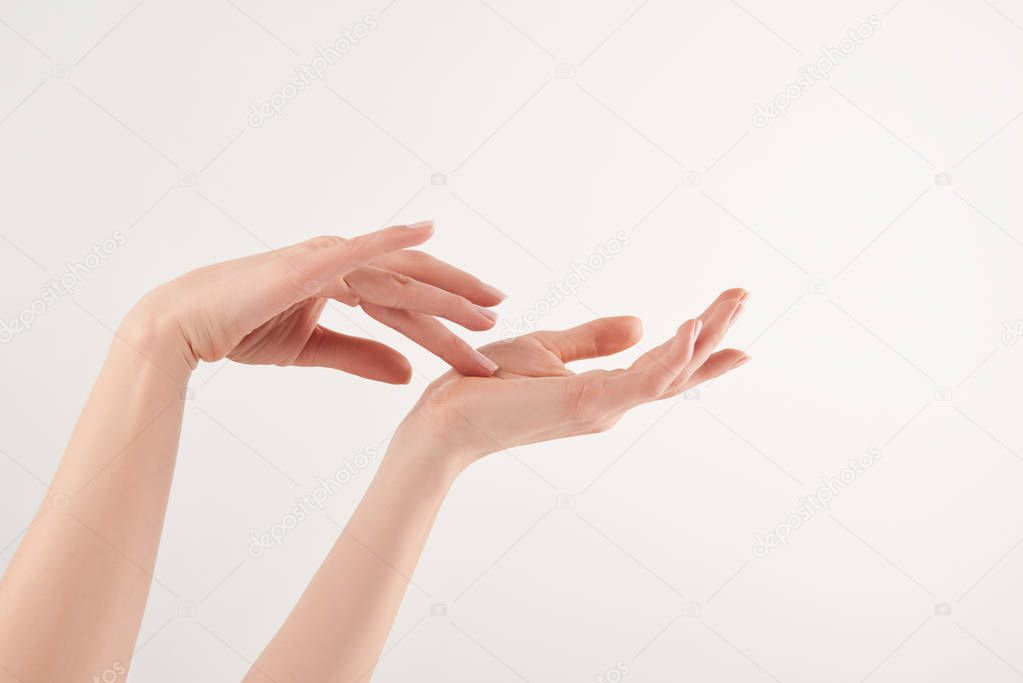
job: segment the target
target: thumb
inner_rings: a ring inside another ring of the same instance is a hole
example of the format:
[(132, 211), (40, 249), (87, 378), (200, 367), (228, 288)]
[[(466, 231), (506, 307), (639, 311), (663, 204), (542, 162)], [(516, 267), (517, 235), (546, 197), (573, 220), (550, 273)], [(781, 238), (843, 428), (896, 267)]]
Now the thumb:
[(303, 367), (322, 367), (334, 369), (369, 379), (395, 384), (407, 384), (411, 378), (411, 367), (405, 356), (385, 344), (368, 339), (346, 335), (318, 325), (313, 331), (303, 349), (292, 365)]

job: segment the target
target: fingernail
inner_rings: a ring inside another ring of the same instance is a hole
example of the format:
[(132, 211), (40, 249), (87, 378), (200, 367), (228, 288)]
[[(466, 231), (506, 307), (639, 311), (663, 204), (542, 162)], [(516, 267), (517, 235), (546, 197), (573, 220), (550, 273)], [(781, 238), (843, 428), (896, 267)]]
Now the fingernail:
[(411, 230), (420, 229), (430, 227), (432, 227), (434, 223), (432, 220), (424, 220), (408, 225), (407, 228)]
[(478, 351), (473, 349), (474, 356), (478, 364), (490, 375), (494, 373), (498, 369), (498, 365), (493, 361)]
[(485, 317), (492, 322), (496, 322), (498, 316), (497, 312), (483, 307), (477, 306), (476, 309), (478, 313)]
[(507, 295), (493, 286), (481, 282), (481, 288), (487, 293), (502, 300), (506, 299)]
[(744, 305), (741, 301), (733, 312), (729, 320), (728, 326), (732, 326), (740, 316), (744, 310)]
[(744, 356), (739, 359), (731, 366), (730, 370), (733, 370), (743, 365), (748, 362), (752, 358), (749, 356)]

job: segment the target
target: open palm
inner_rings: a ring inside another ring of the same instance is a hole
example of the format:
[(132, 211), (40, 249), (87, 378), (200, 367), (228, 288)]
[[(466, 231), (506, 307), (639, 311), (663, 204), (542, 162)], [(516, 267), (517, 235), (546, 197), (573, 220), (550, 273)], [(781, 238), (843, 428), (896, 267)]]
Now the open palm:
[(672, 338), (638, 358), (629, 368), (575, 373), (565, 365), (571, 361), (606, 356), (633, 346), (641, 336), (641, 321), (631, 316), (601, 318), (565, 331), (542, 331), (483, 347), (479, 350), (498, 364), (499, 370), (491, 377), (466, 377), (452, 370), (431, 384), (409, 419), (424, 419), (432, 423), (447, 445), (470, 461), (484, 454), (524, 444), (605, 430), (614, 425), (626, 411), (642, 403), (671, 397), (743, 364), (750, 358), (736, 348), (714, 351), (741, 311), (748, 294), (740, 288), (723, 292), (701, 315), (682, 324)]

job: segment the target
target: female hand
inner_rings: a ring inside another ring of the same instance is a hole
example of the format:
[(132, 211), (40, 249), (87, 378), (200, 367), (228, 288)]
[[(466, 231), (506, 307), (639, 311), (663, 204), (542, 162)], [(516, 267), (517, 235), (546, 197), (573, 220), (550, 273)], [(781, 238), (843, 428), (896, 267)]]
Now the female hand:
[(399, 435), (412, 433), (413, 440), (422, 443), (424, 433), (443, 451), (452, 454), (457, 470), (483, 455), (519, 445), (610, 429), (626, 411), (642, 403), (671, 397), (737, 367), (749, 360), (749, 356), (734, 348), (713, 352), (742, 310), (749, 293), (738, 288), (723, 292), (699, 317), (685, 322), (671, 339), (641, 356), (629, 369), (591, 371), (575, 375), (564, 363), (613, 354), (636, 344), (642, 331), (639, 319), (627, 316), (598, 319), (568, 330), (538, 332), (483, 347), (481, 351), (498, 363), (499, 369), (491, 378), (467, 377), (450, 371), (431, 384), (399, 430)]
[(151, 291), (131, 312), (121, 335), (144, 349), (177, 336), (189, 371), (200, 361), (212, 362), (226, 357), (241, 363), (327, 367), (390, 383), (407, 383), (412, 372), (405, 356), (380, 342), (339, 333), (317, 324), (322, 310), (331, 298), (362, 309), (372, 317), (406, 335), (466, 375), (489, 376), (497, 366), (451, 332), (436, 318), (440, 316), (474, 331), (492, 328), (497, 315), (483, 307), (497, 305), (504, 295), (470, 275), (424, 253), (407, 249), (424, 242), (434, 233), (431, 221), (407, 226), (395, 226), (353, 238), (319, 237), (286, 248), (200, 268)]

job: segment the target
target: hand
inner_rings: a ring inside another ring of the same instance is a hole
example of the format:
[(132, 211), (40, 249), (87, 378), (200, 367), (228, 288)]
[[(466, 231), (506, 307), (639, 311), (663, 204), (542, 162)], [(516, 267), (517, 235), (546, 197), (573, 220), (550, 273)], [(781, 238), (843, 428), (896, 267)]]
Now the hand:
[(407, 383), (412, 372), (406, 357), (383, 343), (338, 333), (317, 323), (329, 299), (360, 307), (370, 316), (395, 329), (448, 362), (463, 375), (489, 376), (497, 366), (447, 329), (436, 317), (442, 317), (475, 331), (493, 327), (497, 315), (483, 307), (497, 305), (505, 296), (476, 278), (426, 254), (408, 249), (426, 241), (433, 233), (432, 223), (425, 222), (409, 226), (395, 226), (354, 238), (320, 237), (283, 249), (200, 268), (155, 289), (138, 304), (126, 322), (129, 337), (152, 340), (154, 336), (180, 335), (186, 361), (192, 369), (200, 361), (212, 362), (226, 357), (241, 363), (328, 367), (388, 383)]
[(734, 369), (750, 359), (741, 350), (729, 349), (713, 352), (742, 310), (749, 293), (739, 288), (723, 292), (699, 317), (683, 323), (671, 339), (641, 356), (629, 369), (591, 371), (576, 375), (564, 365), (568, 362), (614, 354), (636, 344), (642, 332), (639, 319), (627, 316), (598, 319), (568, 330), (537, 332), (480, 349), (500, 366), (492, 378), (468, 377), (450, 371), (430, 385), (396, 436), (411, 436), (410, 443), (430, 442), (454, 458), (456, 470), (485, 454), (524, 444), (607, 430), (628, 410), (642, 403), (668, 398)]

